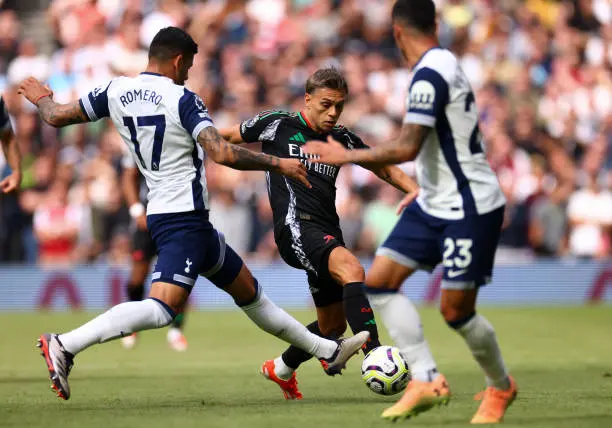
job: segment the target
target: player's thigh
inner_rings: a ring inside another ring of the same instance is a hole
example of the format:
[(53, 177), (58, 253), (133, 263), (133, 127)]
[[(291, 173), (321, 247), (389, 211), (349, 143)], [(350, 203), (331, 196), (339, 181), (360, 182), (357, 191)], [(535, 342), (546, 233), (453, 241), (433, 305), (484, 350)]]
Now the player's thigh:
[(184, 287), (170, 283), (160, 281), (152, 283), (149, 294), (149, 297), (159, 300), (168, 306), (176, 314), (183, 312), (184, 308), (189, 296), (189, 291)]
[(324, 337), (339, 337), (343, 335), (347, 326), (343, 303), (340, 301), (328, 305), (316, 308), (319, 328)]
[(363, 267), (357, 258), (347, 249), (343, 246), (338, 245), (330, 250), (327, 262), (328, 271), (332, 278), (338, 283), (344, 286), (349, 283), (358, 282), (363, 282), (365, 278), (365, 273)]
[[(380, 267), (376, 271), (376, 276), (368, 276), (374, 285), (381, 281), (375, 281), (376, 277), (390, 280), (409, 275), (413, 270), (423, 270), (431, 272), (441, 259), (438, 244), (440, 230), (437, 220), (423, 212), (418, 203), (412, 203), (402, 213), (400, 218), (387, 238), (376, 252)], [(391, 274), (383, 275), (382, 269), (383, 265), (403, 266), (402, 274), (390, 279)]]
[(231, 295), (235, 302), (239, 306), (244, 306), (255, 300), (259, 289), (257, 282), (250, 271), (247, 266), (243, 262), (238, 274), (230, 284), (222, 288), (226, 292)]
[(376, 255), (370, 268), (367, 273), (365, 281), (366, 286), (371, 289), (390, 290), (398, 290), (408, 277), (412, 275), (415, 269), (404, 264), (401, 264), (386, 256), (382, 255)]
[(476, 289), (490, 282), (492, 275), (495, 254), (499, 239), (503, 220), (504, 207), (482, 215), (467, 216), (463, 219), (454, 221), (448, 221), (439, 242), (444, 271), (442, 283), (442, 290), (469, 290)]
[(158, 252), (157, 262), (151, 276), (152, 284), (159, 282), (172, 284), (184, 288), (189, 293), (193, 287), (202, 268), (213, 252), (214, 246), (219, 244), (216, 232), (208, 221), (206, 213), (191, 212), (193, 213), (164, 214), (152, 215), (148, 217), (149, 229)]
[(235, 302), (240, 306), (244, 305), (254, 300), (257, 294), (257, 282), (250, 271), (241, 258), (230, 246), (226, 244), (224, 236), (221, 232), (214, 230), (215, 237), (209, 244), (209, 252), (200, 274), (208, 279), (216, 286), (231, 295)]

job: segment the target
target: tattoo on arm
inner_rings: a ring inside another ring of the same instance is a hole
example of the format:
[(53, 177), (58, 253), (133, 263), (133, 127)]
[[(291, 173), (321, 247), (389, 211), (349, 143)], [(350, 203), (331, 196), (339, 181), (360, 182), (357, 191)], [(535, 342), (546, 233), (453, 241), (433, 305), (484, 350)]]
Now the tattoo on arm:
[(413, 160), (416, 158), (424, 141), (431, 129), (430, 127), (416, 124), (405, 124), (402, 128), (399, 138), (392, 142), (375, 147), (369, 150), (355, 150), (351, 151), (352, 161), (362, 164), (395, 164)]
[(82, 110), (78, 101), (79, 100), (66, 104), (60, 104), (55, 102), (49, 97), (45, 97), (38, 102), (38, 106), (41, 117), (45, 122), (55, 127), (61, 127), (73, 124), (88, 122), (88, 119)]
[(259, 170), (278, 171), (281, 159), (277, 157), (257, 152), (229, 143), (223, 139), (215, 127), (211, 126), (201, 131), (198, 137), (199, 143), (215, 162), (240, 170)]

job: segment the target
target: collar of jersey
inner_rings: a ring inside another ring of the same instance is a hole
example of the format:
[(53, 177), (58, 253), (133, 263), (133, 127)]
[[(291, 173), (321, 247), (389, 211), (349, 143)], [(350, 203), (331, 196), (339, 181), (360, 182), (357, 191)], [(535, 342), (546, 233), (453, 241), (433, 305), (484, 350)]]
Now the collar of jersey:
[(440, 46), (435, 46), (425, 51), (418, 60), (412, 68), (414, 70), (419, 64), (422, 61), (426, 54), (433, 50), (438, 49), (444, 49)]
[(144, 71), (146, 72), (141, 72), (140, 75), (149, 75), (153, 76), (162, 77), (169, 79), (168, 77), (158, 73), (150, 72), (148, 72)]
[(298, 114), (298, 116), (301, 122), (311, 131), (318, 135), (322, 135), (324, 136), (330, 134), (328, 133), (320, 133), (315, 130), (311, 125), (307, 118), (302, 112), (303, 111), (299, 111)]

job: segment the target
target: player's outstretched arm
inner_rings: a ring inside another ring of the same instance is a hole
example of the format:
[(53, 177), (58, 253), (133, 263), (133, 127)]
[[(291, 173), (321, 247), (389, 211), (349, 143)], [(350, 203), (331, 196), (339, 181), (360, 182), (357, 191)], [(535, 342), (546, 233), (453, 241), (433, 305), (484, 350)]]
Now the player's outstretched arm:
[(18, 92), (26, 97), (27, 99), (38, 107), (41, 117), (45, 122), (54, 127), (61, 127), (73, 124), (87, 122), (88, 120), (78, 101), (66, 104), (61, 104), (54, 102), (52, 98), (53, 93), (49, 87), (43, 84), (33, 77), (29, 77), (20, 84)]
[(239, 170), (263, 170), (277, 172), (300, 182), (310, 188), (311, 187), (307, 179), (307, 169), (298, 159), (283, 159), (262, 153), (257, 152), (231, 144), (224, 140), (215, 127), (209, 126), (201, 131), (198, 136), (198, 141), (214, 162)]
[(219, 134), (228, 142), (232, 144), (240, 144), (245, 143), (241, 135), (240, 128), (240, 124), (229, 127), (223, 128), (218, 129)]
[(327, 143), (313, 141), (306, 144), (302, 150), (306, 153), (317, 155), (319, 156), (319, 162), (338, 165), (349, 163), (387, 165), (401, 163), (414, 160), (417, 156), (424, 141), (431, 129), (430, 127), (418, 124), (409, 123), (403, 125), (399, 138), (391, 142), (369, 149), (364, 149), (348, 150), (330, 136)]

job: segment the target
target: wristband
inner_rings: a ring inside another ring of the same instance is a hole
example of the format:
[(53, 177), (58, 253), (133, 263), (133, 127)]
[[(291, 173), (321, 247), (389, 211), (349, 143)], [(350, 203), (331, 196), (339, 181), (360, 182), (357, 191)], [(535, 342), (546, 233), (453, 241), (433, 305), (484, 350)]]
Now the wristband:
[(40, 96), (35, 100), (34, 104), (37, 105), (38, 105), (38, 102), (43, 98), (47, 97), (47, 96), (51, 97), (52, 95), (52, 93), (48, 93), (44, 94)]
[(145, 208), (143, 204), (139, 202), (132, 204), (129, 208), (129, 213), (131, 217), (135, 219), (145, 214)]

